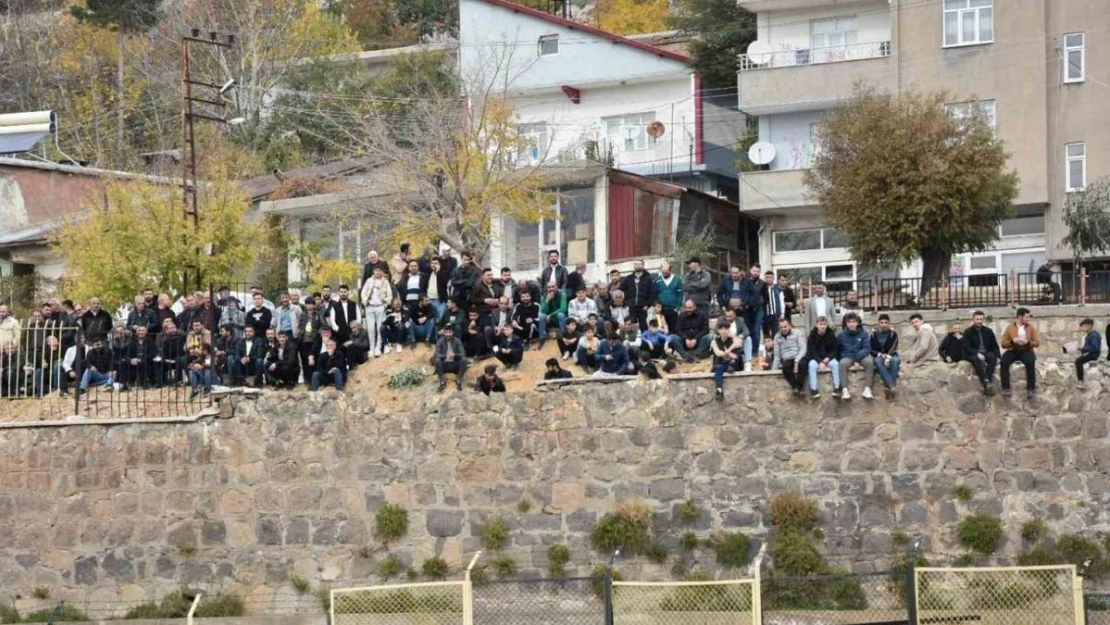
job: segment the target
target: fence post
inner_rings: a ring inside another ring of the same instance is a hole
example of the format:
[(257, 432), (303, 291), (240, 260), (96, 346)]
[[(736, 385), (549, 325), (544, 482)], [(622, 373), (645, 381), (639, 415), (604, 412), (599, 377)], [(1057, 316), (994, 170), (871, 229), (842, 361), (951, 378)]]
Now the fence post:
[(1087, 279), (1088, 275), (1086, 267), (1082, 267), (1080, 271), (1080, 292), (1079, 305), (1085, 305), (1087, 302)]
[(1073, 590), (1077, 625), (1085, 625), (1088, 619), (1087, 608), (1087, 604), (1084, 593), (1084, 577), (1073, 570)]
[(604, 581), (605, 621), (606, 625), (614, 625), (615, 621), (613, 578), (613, 570), (615, 561), (620, 553), (620, 549), (616, 548), (611, 557)]
[(762, 604), (761, 595), (762, 591), (761, 584), (761, 569), (762, 553), (756, 557), (754, 564), (754, 569), (752, 593), (752, 625), (762, 625)]
[(872, 294), (873, 309), (876, 314), (879, 312), (881, 306), (880, 302), (881, 298), (881, 293), (880, 289), (881, 285), (879, 275), (872, 276)]
[(1009, 304), (1012, 308), (1017, 305), (1017, 292), (1019, 287), (1016, 269), (1011, 269), (1008, 276), (1009, 294)]
[(905, 596), (907, 612), (907, 619), (908, 625), (918, 625), (916, 581), (916, 561), (920, 544), (920, 538), (913, 543), (908, 556), (905, 581)]
[(464, 581), (462, 589), (462, 611), (463, 625), (473, 625), (473, 599), (471, 577), (471, 571), (476, 564), (482, 552), (479, 551), (475, 553), (465, 571), (464, 576)]
[(202, 594), (198, 592), (193, 598), (190, 608), (187, 614), (186, 621), (186, 625), (193, 625), (194, 621), (194, 615), (199, 603)]
[[(78, 373), (73, 383), (72, 391), (74, 399), (74, 416), (80, 416), (81, 383), (85, 368), (85, 351), (87, 348), (84, 344), (80, 329), (75, 336), (75, 361), (73, 366), (73, 370)], [(61, 374), (65, 375), (64, 370)]]
[(948, 307), (948, 292), (950, 285), (948, 277), (938, 281), (939, 289), (939, 294), (938, 303), (941, 311), (946, 311)]

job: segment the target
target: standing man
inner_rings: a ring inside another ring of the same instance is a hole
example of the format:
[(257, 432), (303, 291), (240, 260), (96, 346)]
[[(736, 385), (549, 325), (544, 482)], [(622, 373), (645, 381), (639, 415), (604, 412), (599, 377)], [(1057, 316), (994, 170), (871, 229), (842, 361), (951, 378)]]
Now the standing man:
[(20, 337), (20, 324), (14, 317), (10, 316), (8, 306), (0, 304), (0, 349), (10, 344), (18, 345)]
[(283, 292), (279, 297), (280, 304), (272, 315), (272, 328), (276, 331), (279, 336), (283, 333), (288, 335), (290, 343), (294, 346), (297, 344), (300, 338), (300, 318), (302, 314), (300, 307), (292, 305), (290, 295)]
[(259, 293), (253, 294), (253, 308), (246, 315), (246, 325), (253, 328), (255, 337), (263, 337), (267, 329), (272, 328), (273, 316), (270, 310), (264, 306), (264, 301), (263, 296)]
[(983, 311), (975, 311), (972, 316), (973, 324), (964, 334), (964, 352), (980, 380), (984, 395), (994, 395), (993, 384), (993, 375), (1001, 355), (1001, 351), (995, 335), (991, 329), (984, 324), (985, 317)]
[(769, 334), (779, 327), (777, 322), (782, 319), (790, 320), (786, 306), (785, 293), (776, 281), (774, 271), (767, 271), (765, 275), (766, 309), (766, 314), (764, 324), (765, 328), (765, 333)]
[(784, 304), (783, 311), (785, 318), (791, 321), (793, 328), (793, 315), (798, 312), (798, 307), (797, 296), (793, 289), (790, 287), (789, 278), (786, 273), (780, 273), (778, 277), (778, 288)]
[[(682, 280), (682, 285), (686, 299), (694, 303), (698, 312), (708, 317), (711, 287), (711, 277), (708, 271), (704, 270), (700, 258), (695, 256), (690, 258), (687, 264), (687, 272)], [(677, 315), (675, 321), (675, 327), (678, 321)]]
[(669, 261), (664, 261), (661, 266), (660, 273), (655, 279), (656, 300), (662, 307), (663, 315), (668, 328), (673, 327), (677, 319), (678, 310), (682, 307), (684, 294), (682, 278), (672, 273), (672, 268)]
[(1030, 311), (1025, 308), (1018, 308), (1015, 321), (1010, 323), (1004, 332), (1001, 344), (1002, 348), (1006, 350), (1002, 355), (1000, 368), (1002, 392), (1003, 397), (1011, 395), (1010, 368), (1015, 361), (1019, 361), (1025, 366), (1027, 385), (1027, 397), (1031, 399), (1035, 396), (1036, 386), (1036, 361), (1035, 350), (1039, 345), (1039, 334), (1035, 326), (1030, 323)]
[(621, 289), (624, 293), (630, 310), (630, 314), (634, 316), (642, 331), (647, 329), (646, 320), (647, 309), (654, 303), (656, 297), (655, 290), (655, 281), (651, 274), (645, 271), (643, 260), (635, 260), (633, 264), (633, 273), (624, 277), (621, 283)]
[(380, 268), (384, 276), (387, 280), (391, 280), (391, 272), (389, 263), (381, 259), (377, 251), (371, 250), (367, 255), (367, 261), (364, 265), (362, 275), (359, 284), (359, 291), (362, 292), (362, 287), (374, 274), (374, 268)]
[(761, 268), (759, 264), (753, 264), (749, 271), (749, 275), (742, 280), (739, 293), (746, 323), (751, 330), (762, 336), (769, 336), (770, 333), (765, 332), (763, 321), (766, 314), (767, 297), (765, 284), (761, 276)]
[(553, 250), (548, 253), (548, 264), (541, 273), (541, 277), (540, 282), (542, 286), (553, 284), (560, 290), (565, 291), (567, 284), (567, 270), (565, 266), (560, 263), (559, 251)]
[(100, 342), (105, 342), (113, 326), (112, 316), (101, 308), (101, 301), (99, 297), (91, 297), (89, 304), (89, 309), (80, 317), (79, 326), (86, 338), (86, 343), (91, 345)]
[(339, 287), (339, 299), (333, 306), (329, 318), (329, 324), (335, 334), (334, 339), (338, 345), (344, 343), (350, 338), (350, 322), (355, 321), (363, 321), (359, 304), (353, 300), (349, 299), (349, 287), (342, 283)]
[(481, 278), (481, 271), (474, 262), (473, 254), (467, 250), (461, 253), (462, 263), (453, 271), (451, 282), (453, 296), (464, 310), (470, 310), (470, 293)]
[(820, 283), (813, 284), (813, 294), (806, 300), (805, 307), (805, 321), (808, 332), (812, 332), (816, 325), (816, 320), (822, 317), (826, 318), (831, 328), (839, 325), (834, 316), (835, 308), (835, 304), (833, 300), (826, 295), (824, 285)]
[(470, 291), (470, 306), (469, 310), (478, 312), (480, 325), (484, 328), (491, 325), (491, 311), (499, 306), (499, 300), (495, 293), (491, 268), (486, 268), (482, 270), (480, 282)]
[[(741, 268), (737, 266), (732, 266), (729, 271), (729, 276), (722, 279), (719, 285), (717, 293), (717, 301), (722, 311), (732, 309), (737, 310), (737, 312), (747, 319), (747, 317), (743, 312), (743, 304), (741, 291), (742, 285), (745, 279)], [(753, 329), (758, 332), (761, 329)]]

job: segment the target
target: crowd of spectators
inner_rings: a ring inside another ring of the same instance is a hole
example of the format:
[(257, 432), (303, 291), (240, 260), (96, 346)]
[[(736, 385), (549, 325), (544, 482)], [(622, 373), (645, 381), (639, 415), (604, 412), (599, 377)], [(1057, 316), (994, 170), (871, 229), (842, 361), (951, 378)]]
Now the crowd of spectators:
[[(683, 363), (709, 360), (718, 399), (723, 399), (723, 377), (730, 372), (779, 371), (795, 395), (820, 397), (819, 373), (830, 372), (836, 399), (851, 400), (849, 372), (863, 371), (861, 397), (873, 400), (872, 384), (877, 373), (888, 399), (896, 396), (901, 365), (913, 366), (932, 361), (970, 362), (986, 394), (993, 394), (994, 369), (1000, 368), (1002, 394), (1010, 394), (1010, 367), (1019, 361), (1026, 369), (1028, 395), (1036, 391), (1035, 360), (1040, 337), (1023, 307), (998, 340), (977, 311), (968, 329), (957, 326), (940, 341), (920, 313), (911, 316), (915, 336), (904, 351), (887, 315), (879, 315), (875, 328), (865, 328), (855, 299), (851, 294), (839, 307), (818, 284), (803, 302), (793, 290), (788, 274), (732, 267), (713, 289), (711, 277), (698, 258), (689, 258), (680, 276), (665, 262), (656, 275), (635, 260), (631, 273), (610, 272), (605, 281), (590, 283), (584, 264), (567, 268), (553, 250), (537, 280), (514, 278), (511, 268), (480, 268), (467, 251), (454, 258), (450, 249), (413, 257), (406, 245), (389, 262), (370, 251), (358, 285), (327, 286), (302, 299), (300, 292), (280, 293), (276, 305), (256, 286), (247, 294), (234, 294), (225, 286), (214, 293), (196, 292), (175, 303), (150, 289), (136, 296), (124, 316), (112, 317), (94, 296), (86, 308), (69, 301), (48, 300), (22, 325), (0, 304), (0, 396), (83, 393), (94, 387), (110, 390), (188, 385), (195, 396), (218, 385), (292, 387), (303, 381), (313, 390), (330, 385), (342, 391), (351, 372), (371, 358), (386, 357), (422, 342), (430, 346), (440, 391), (453, 373), (458, 389), (470, 364), (494, 358), (507, 370), (519, 367), (528, 351), (541, 349), (552, 336), (559, 355), (545, 360), (545, 380), (572, 378), (571, 364), (587, 375), (660, 377)], [(1080, 383), (1084, 365), (1100, 357), (1101, 337), (1088, 319), (1081, 329), (1087, 334), (1076, 365)], [(496, 365), (487, 364), (475, 387), (484, 393), (504, 390)]]

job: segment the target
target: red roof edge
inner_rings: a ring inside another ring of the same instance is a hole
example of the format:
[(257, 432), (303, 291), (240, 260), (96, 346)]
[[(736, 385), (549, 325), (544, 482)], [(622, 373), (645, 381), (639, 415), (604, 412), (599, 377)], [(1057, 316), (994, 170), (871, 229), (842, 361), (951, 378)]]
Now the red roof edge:
[(692, 59), (688, 56), (608, 32), (582, 23), (576, 22), (552, 15), (536, 9), (514, 3), (509, 0), (481, 0), (484, 2), (516, 12), (521, 13), (571, 29), (578, 30), (607, 39), (616, 44), (626, 45), (653, 55), (687, 64), (692, 63)]

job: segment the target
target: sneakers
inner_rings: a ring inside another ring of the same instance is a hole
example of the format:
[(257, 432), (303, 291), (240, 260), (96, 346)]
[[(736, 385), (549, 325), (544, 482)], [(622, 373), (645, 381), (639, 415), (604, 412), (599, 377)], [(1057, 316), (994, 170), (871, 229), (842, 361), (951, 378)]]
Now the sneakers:
[(715, 400), (718, 401), (723, 401), (724, 398), (723, 393), (723, 389), (719, 387), (715, 389)]
[(385, 354), (389, 354), (391, 350), (391, 346), (387, 344), (387, 346), (386, 344), (380, 353), (379, 351), (379, 356), (383, 353)]
[(985, 396), (992, 396), (996, 393), (993, 388), (993, 385), (989, 383), (983, 382), (982, 385), (982, 391)]
[(1031, 399), (1035, 398), (1036, 394), (1036, 389), (1028, 389), (1027, 392), (1027, 399)]
[(461, 377), (457, 378), (456, 379), (456, 388), (458, 391), (462, 391), (463, 387), (463, 383)]
[(870, 387), (865, 387), (862, 393), (862, 397), (867, 400), (875, 399)]
[(817, 389), (811, 389), (810, 394), (810, 398), (815, 400), (816, 399), (820, 398), (821, 395), (819, 390)]
[(750, 362), (745, 362), (743, 372), (747, 373), (752, 371), (752, 366)]
[(571, 356), (570, 352), (564, 352), (562, 356), (562, 360), (564, 361), (569, 360)]
[(438, 385), (437, 393), (438, 392), (443, 392), (445, 389), (447, 384), (445, 380), (441, 380)]
[[(396, 344), (394, 345), (394, 349), (398, 354), (402, 353), (404, 347), (400, 344)], [(413, 345), (413, 349), (415, 349), (415, 345)]]
[(1008, 388), (1003, 388), (1001, 391), (1001, 395), (1005, 397), (1008, 397), (1012, 395), (1012, 390)]
[(841, 399), (846, 400), (851, 400), (852, 398), (851, 394), (848, 388), (844, 387), (841, 391)]
[(885, 399), (889, 400), (892, 399), (893, 395), (893, 389), (890, 387), (885, 387), (884, 385), (884, 395)]
[(1074, 388), (1078, 390), (1085, 390), (1085, 384), (1082, 382), (1077, 382)]

